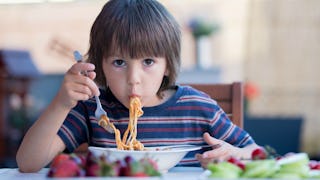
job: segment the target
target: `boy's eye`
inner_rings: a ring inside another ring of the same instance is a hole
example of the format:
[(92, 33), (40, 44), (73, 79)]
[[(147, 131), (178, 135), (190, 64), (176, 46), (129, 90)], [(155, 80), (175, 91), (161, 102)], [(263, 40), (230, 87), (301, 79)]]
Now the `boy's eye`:
[(154, 62), (154, 60), (152, 59), (146, 59), (143, 61), (144, 65), (145, 65), (149, 66), (153, 64)]
[(116, 59), (118, 60), (114, 60), (113, 63), (115, 66), (125, 66), (125, 61), (120, 59)]

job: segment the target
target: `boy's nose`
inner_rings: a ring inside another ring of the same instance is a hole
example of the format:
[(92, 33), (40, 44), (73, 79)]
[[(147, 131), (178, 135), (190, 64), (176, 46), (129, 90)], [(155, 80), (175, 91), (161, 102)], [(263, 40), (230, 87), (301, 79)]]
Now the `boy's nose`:
[(129, 68), (128, 77), (128, 84), (131, 85), (136, 85), (140, 84), (140, 76), (139, 69), (137, 68)]

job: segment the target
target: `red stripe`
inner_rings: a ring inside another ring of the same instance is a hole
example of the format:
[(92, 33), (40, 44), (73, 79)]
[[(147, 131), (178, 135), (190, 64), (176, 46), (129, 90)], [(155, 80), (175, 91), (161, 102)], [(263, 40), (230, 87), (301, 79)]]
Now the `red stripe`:
[(225, 124), (225, 121), (221, 121), (221, 122), (217, 128), (215, 129), (214, 134), (220, 133), (219, 132)]
[[(170, 121), (174, 122), (187, 121), (191, 121), (202, 122), (207, 123), (211, 121), (209, 120), (194, 118), (183, 118), (183, 117), (180, 119), (176, 118), (172, 119), (168, 118), (150, 119), (144, 118), (138, 119), (138, 122), (144, 123), (151, 122), (170, 122)], [(110, 122), (112, 122), (116, 124), (124, 123), (128, 123), (128, 121), (126, 120), (121, 120), (113, 121), (115, 120), (110, 120)]]
[(196, 163), (200, 162), (196, 159), (191, 159), (193, 160), (181, 160), (180, 163), (195, 163), (196, 161)]
[(230, 142), (232, 145), (235, 141), (236, 142), (237, 139), (235, 138), (238, 138), (239, 134), (240, 136), (241, 131), (239, 129), (236, 134), (235, 134), (233, 138)]
[(221, 117), (222, 111), (218, 111), (214, 117), (215, 117), (211, 123), (211, 125), (215, 124), (217, 120)]
[(204, 129), (201, 128), (138, 128), (138, 132), (175, 132), (190, 131), (200, 131)]
[(191, 121), (202, 122), (206, 123), (210, 122), (209, 120), (194, 118), (184, 118), (184, 117), (180, 119), (155, 119), (157, 120), (153, 119), (142, 119), (139, 121), (144, 122), (159, 122), (174, 121), (172, 122), (179, 121)]
[(227, 139), (225, 138), (229, 137), (230, 133), (231, 135), (234, 129), (234, 126), (231, 126), (231, 128), (229, 128), (228, 132), (226, 132), (224, 136), (219, 139)]
[(249, 138), (249, 136), (246, 136), (241, 142), (241, 144), (246, 144), (246, 142)]
[(109, 140), (111, 141), (108, 140), (95, 140), (95, 142), (104, 144), (107, 143), (109, 145), (114, 145), (117, 143), (114, 141)]
[(82, 132), (80, 126), (76, 123), (75, 122), (73, 119), (68, 118), (67, 121), (71, 123), (73, 126), (73, 128), (74, 126), (80, 135), (81, 136), (82, 136)]

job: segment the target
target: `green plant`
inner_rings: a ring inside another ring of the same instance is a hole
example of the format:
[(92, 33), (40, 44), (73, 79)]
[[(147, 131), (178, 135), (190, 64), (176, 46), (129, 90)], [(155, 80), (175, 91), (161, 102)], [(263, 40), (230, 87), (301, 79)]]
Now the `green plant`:
[(191, 29), (193, 35), (196, 39), (203, 36), (208, 36), (212, 34), (217, 32), (220, 28), (218, 24), (214, 22), (203, 20), (205, 19), (199, 18), (195, 18), (191, 20), (189, 24), (189, 28)]

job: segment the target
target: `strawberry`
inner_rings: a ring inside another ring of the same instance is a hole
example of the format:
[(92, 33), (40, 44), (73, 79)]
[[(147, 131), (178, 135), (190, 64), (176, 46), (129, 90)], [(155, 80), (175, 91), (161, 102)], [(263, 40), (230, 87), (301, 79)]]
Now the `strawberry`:
[(56, 167), (51, 169), (52, 172), (48, 173), (52, 176), (49, 177), (75, 177), (80, 176), (80, 169), (76, 162), (70, 159), (66, 160), (57, 165)]
[(266, 150), (263, 148), (258, 148), (254, 150), (253, 149), (251, 156), (252, 159), (255, 160), (262, 160), (267, 158), (268, 156)]
[(61, 153), (61, 154), (56, 155), (52, 161), (50, 167), (50, 168), (54, 168), (56, 167), (61, 163), (65, 161), (70, 159), (70, 155)]
[(135, 160), (130, 156), (125, 157), (124, 159), (113, 162), (110, 161), (107, 156), (100, 156), (98, 157), (89, 152), (86, 156), (75, 154), (60, 154), (55, 157), (52, 161), (47, 177), (70, 177), (99, 176), (107, 176), (111, 177), (116, 176), (132, 176), (137, 177), (160, 176), (161, 174), (157, 169), (157, 165), (155, 161), (146, 157), (138, 161)]

